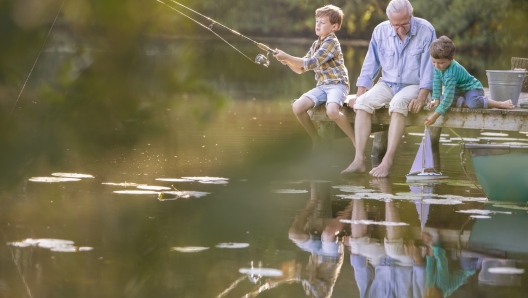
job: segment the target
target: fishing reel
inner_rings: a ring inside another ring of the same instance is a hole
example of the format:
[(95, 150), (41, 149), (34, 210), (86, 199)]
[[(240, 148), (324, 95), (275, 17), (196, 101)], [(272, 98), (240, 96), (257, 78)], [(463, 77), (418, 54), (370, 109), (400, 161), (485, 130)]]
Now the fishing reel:
[(266, 56), (262, 55), (264, 54), (258, 54), (255, 59), (255, 63), (260, 64), (266, 67), (268, 67), (270, 63), (269, 58), (269, 52), (268, 50)]

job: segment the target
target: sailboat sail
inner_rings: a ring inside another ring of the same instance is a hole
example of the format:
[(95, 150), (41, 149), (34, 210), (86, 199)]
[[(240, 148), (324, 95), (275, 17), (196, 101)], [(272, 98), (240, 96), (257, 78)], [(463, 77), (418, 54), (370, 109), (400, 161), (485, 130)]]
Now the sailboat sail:
[(421, 172), (423, 169), (427, 169), (434, 168), (434, 162), (432, 150), (432, 146), (430, 137), (428, 129), (426, 127), (424, 135), (418, 151), (412, 166), (410, 172), (411, 173)]

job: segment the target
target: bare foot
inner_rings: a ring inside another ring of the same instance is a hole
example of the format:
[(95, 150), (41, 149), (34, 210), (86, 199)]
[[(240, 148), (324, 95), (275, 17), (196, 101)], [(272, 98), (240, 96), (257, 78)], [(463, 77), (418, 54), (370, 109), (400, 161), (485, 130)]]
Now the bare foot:
[(346, 169), (341, 172), (342, 175), (344, 175), (356, 173), (364, 173), (366, 172), (366, 168), (364, 160), (362, 161), (358, 161), (354, 160)]
[(498, 102), (498, 108), (501, 109), (513, 109), (515, 107), (512, 102), (511, 100), (506, 100), (508, 101)]
[(389, 162), (382, 161), (383, 162), (369, 172), (369, 174), (375, 177), (381, 178), (389, 176), (391, 169), (392, 164), (387, 163)]

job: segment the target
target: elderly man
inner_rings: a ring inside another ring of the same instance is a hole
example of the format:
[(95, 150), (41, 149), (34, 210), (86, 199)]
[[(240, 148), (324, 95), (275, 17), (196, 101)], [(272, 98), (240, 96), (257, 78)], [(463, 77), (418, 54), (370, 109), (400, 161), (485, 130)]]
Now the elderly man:
[[(390, 173), (396, 151), (405, 130), (406, 117), (409, 111), (415, 113), (421, 110), (432, 88), (433, 68), (429, 54), (429, 47), (432, 41), (436, 39), (436, 34), (434, 28), (428, 21), (412, 16), (413, 10), (412, 6), (408, 0), (391, 0), (386, 11), (389, 20), (381, 23), (375, 28), (371, 39), (366, 57), (356, 84), (358, 88), (356, 100), (351, 100), (348, 105), (353, 107), (356, 113), (355, 124), (356, 133), (355, 138), (356, 153), (353, 162), (341, 174), (362, 173), (366, 172), (365, 159), (365, 152), (368, 139), (371, 132), (371, 118), (374, 111), (388, 104), (391, 121), (388, 133), (388, 146), (387, 151), (381, 163), (369, 172), (373, 177), (387, 177)], [(381, 67), (382, 75), (377, 83), (372, 87), (373, 83)]]

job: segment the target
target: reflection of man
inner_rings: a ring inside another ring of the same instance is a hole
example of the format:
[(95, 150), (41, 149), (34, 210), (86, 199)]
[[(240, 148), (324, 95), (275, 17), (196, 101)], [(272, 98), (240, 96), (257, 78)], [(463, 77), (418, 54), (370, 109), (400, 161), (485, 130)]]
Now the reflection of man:
[(344, 256), (342, 242), (338, 242), (337, 235), (346, 225), (339, 220), (350, 217), (350, 207), (339, 213), (336, 218), (331, 219), (331, 206), (329, 185), (311, 182), (311, 197), (304, 209), (298, 214), (289, 230), (289, 237), (297, 246), (310, 254), (309, 262), (305, 265), (294, 260), (282, 263), (283, 276), (276, 278), (270, 278), (255, 291), (248, 293), (244, 297), (248, 298), (257, 296), (262, 292), (283, 284), (302, 283), (307, 295), (311, 297), (331, 297), (333, 289), (341, 268)]
[[(355, 279), (359, 289), (361, 298), (389, 297), (394, 298), (423, 297), (425, 282), (425, 264), (418, 248), (412, 244), (405, 245), (402, 236), (402, 228), (398, 226), (387, 226), (385, 239), (380, 243), (368, 235), (367, 225), (361, 224), (352, 224), (349, 242), (351, 253), (351, 264), (354, 270)], [(354, 200), (351, 221), (367, 220), (367, 214), (363, 200)], [(392, 222), (399, 222), (399, 215), (393, 201), (385, 203), (385, 221)]]
[[(365, 149), (371, 130), (371, 121), (373, 112), (389, 103), (389, 112), (391, 119), (388, 135), (388, 146), (387, 151), (381, 163), (369, 172), (373, 177), (385, 177), (389, 175), (395, 154), (405, 128), (406, 117), (409, 111), (416, 113), (423, 107), (432, 87), (433, 69), (429, 54), (429, 44), (437, 38), (433, 26), (425, 20), (412, 16), (413, 8), (408, 0), (391, 0), (386, 10), (389, 20), (378, 25), (374, 30), (360, 75), (357, 81), (357, 99), (349, 101), (349, 106), (353, 106), (356, 113), (355, 122), (355, 140), (356, 151), (354, 160), (341, 174), (366, 172), (365, 159)], [(382, 75), (378, 82), (372, 87), (374, 81), (381, 67)]]

